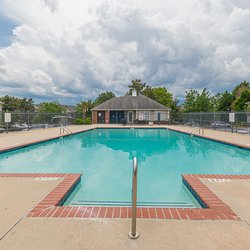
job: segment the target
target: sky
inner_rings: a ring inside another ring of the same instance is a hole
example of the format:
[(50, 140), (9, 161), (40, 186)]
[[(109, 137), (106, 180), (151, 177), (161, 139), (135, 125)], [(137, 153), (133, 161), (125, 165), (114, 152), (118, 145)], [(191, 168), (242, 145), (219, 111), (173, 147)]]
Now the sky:
[(36, 102), (51, 101), (55, 100), (65, 104), (75, 104), (82, 100), (95, 99), (102, 91), (112, 91), (118, 96), (125, 94), (131, 81), (137, 78), (151, 86), (165, 86), (175, 97), (184, 98), (186, 90), (193, 89), (201, 90), (205, 87), (213, 94), (227, 90), (231, 90), (242, 81), (250, 79), (250, 0), (177, 0), (173, 1), (151, 0), (13, 0), (0, 0), (0, 96), (9, 95), (33, 98)]

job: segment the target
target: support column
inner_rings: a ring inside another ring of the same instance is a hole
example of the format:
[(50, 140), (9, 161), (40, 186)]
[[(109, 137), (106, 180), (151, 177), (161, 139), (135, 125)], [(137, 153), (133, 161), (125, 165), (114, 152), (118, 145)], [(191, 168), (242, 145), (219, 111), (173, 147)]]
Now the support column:
[(2, 116), (2, 108), (4, 103), (0, 101), (0, 122), (2, 122), (3, 121)]
[(106, 111), (105, 112), (105, 123), (108, 124), (110, 123), (109, 118), (109, 110), (108, 110)]
[(92, 122), (93, 124), (97, 124), (97, 111), (92, 111)]

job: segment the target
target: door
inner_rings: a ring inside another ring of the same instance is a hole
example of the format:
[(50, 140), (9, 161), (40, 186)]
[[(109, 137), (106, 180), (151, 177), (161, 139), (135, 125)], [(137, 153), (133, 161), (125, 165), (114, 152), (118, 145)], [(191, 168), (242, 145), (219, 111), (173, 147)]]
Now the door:
[(97, 114), (97, 123), (105, 123), (105, 111), (98, 111)]
[(133, 123), (133, 111), (129, 111), (128, 114), (128, 123)]
[(161, 118), (161, 113), (159, 113), (158, 112), (157, 117), (158, 124), (160, 124)]
[(124, 111), (118, 111), (117, 118), (117, 123), (119, 123), (119, 124), (124, 122)]
[(112, 124), (116, 124), (123, 123), (124, 119), (124, 111), (110, 111), (110, 123)]

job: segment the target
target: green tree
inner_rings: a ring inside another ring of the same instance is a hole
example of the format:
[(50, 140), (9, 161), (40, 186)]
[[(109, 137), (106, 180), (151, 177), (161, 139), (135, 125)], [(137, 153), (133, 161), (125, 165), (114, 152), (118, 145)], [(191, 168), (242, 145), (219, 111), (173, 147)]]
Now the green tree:
[(83, 118), (90, 117), (91, 117), (91, 110), (94, 106), (94, 105), (91, 100), (87, 100), (89, 101), (82, 101), (76, 105), (76, 113), (79, 115), (85, 117)]
[(130, 94), (131, 95), (133, 90), (136, 90), (137, 94), (137, 95), (141, 94), (146, 96), (158, 102), (167, 107), (171, 108), (173, 112), (178, 112), (179, 110), (178, 104), (179, 100), (178, 99), (174, 99), (172, 93), (171, 93), (164, 87), (151, 87), (145, 83), (142, 83), (141, 79), (134, 79), (136, 80), (132, 80), (130, 85), (128, 86), (129, 88), (128, 94)]
[(94, 106), (96, 106), (110, 99), (115, 97), (115, 94), (114, 93), (110, 91), (105, 91), (107, 92), (103, 92), (99, 94), (99, 95), (94, 102)]
[(188, 91), (186, 91), (186, 95), (185, 100), (183, 105), (186, 112), (195, 112), (196, 110), (196, 100), (198, 93), (198, 92), (199, 91), (192, 89)]
[[(237, 100), (240, 98), (241, 98), (241, 94), (245, 91), (250, 91), (250, 86), (249, 82), (245, 81), (242, 82), (235, 87), (232, 93), (233, 97), (233, 101), (231, 106), (232, 110), (233, 110), (237, 111), (240, 107), (242, 108), (244, 107), (240, 104), (238, 103), (242, 102)], [(246, 95), (245, 93), (244, 95)], [(239, 104), (236, 104), (237, 103)]]
[(31, 98), (23, 98), (19, 100), (19, 108), (20, 110), (29, 111), (33, 111), (35, 110), (34, 105), (34, 100)]
[(173, 101), (171, 106), (170, 104), (171, 112), (173, 115), (174, 113), (177, 114), (180, 110), (180, 108), (178, 104), (179, 103), (179, 99), (178, 98), (174, 98), (174, 100)]
[(222, 94), (218, 93), (214, 96), (211, 96), (211, 103), (212, 111), (218, 111), (219, 103), (219, 102), (221, 95)]
[(205, 88), (200, 93), (196, 90), (190, 89), (192, 90), (186, 91), (186, 95), (185, 99), (184, 106), (186, 112), (208, 112), (213, 111), (213, 106), (212, 99), (211, 99), (209, 91)]
[(153, 92), (153, 88), (149, 86), (146, 86), (142, 91), (142, 95), (144, 95), (154, 100), (155, 100), (155, 97)]
[(246, 89), (247, 90), (242, 91), (240, 96), (235, 102), (234, 107), (235, 111), (242, 111), (247, 110), (247, 105), (246, 103), (250, 101), (250, 91)]
[(131, 95), (132, 95), (132, 91), (135, 90), (136, 90), (137, 94), (138, 95), (142, 94), (143, 91), (146, 87), (146, 83), (142, 83), (141, 79), (134, 79), (136, 80), (132, 80), (130, 85), (128, 86), (129, 88), (128, 94)]
[(198, 94), (196, 101), (196, 109), (197, 111), (201, 111), (206, 112), (213, 111), (213, 107), (211, 101), (211, 99), (209, 91), (205, 88), (204, 88), (201, 93)]
[(10, 112), (17, 111), (21, 112), (22, 111), (34, 111), (34, 102), (32, 98), (20, 98), (12, 96), (5, 95), (7, 96), (0, 97), (0, 101), (4, 103), (3, 108), (3, 110), (10, 111)]
[(226, 91), (221, 94), (219, 94), (218, 103), (217, 108), (216, 106), (216, 111), (227, 111), (231, 110), (231, 107), (234, 99), (232, 93), (231, 93), (227, 91)]
[(172, 112), (178, 112), (179, 110), (178, 104), (179, 100), (176, 98), (177, 99), (173, 99), (173, 95), (164, 87), (153, 87), (147, 86), (143, 89), (142, 94), (158, 102), (167, 107), (171, 108)]
[(232, 93), (234, 97), (234, 99), (238, 99), (236, 98), (239, 97), (242, 91), (244, 91), (246, 89), (250, 90), (250, 86), (249, 82), (245, 81), (244, 81), (240, 83), (234, 88), (234, 89)]
[(172, 106), (174, 102), (172, 93), (171, 93), (164, 87), (154, 87), (156, 88), (152, 88), (152, 89), (154, 100), (158, 102), (167, 107), (171, 107)]
[(60, 103), (54, 101), (52, 102), (44, 102), (39, 105), (39, 112), (46, 113), (61, 113), (65, 112), (65, 108), (61, 105), (60, 104)]

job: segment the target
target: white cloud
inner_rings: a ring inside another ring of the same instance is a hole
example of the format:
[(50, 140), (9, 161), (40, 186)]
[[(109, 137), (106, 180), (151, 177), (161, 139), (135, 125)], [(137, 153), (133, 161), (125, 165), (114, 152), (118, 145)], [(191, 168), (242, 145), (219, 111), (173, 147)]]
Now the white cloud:
[(238, 81), (250, 79), (250, 32), (248, 26), (250, 19), (250, 2), (246, 0), (178, 0), (174, 1), (128, 0), (107, 1), (103, 0), (88, 1), (84, 0), (29, 0), (17, 1), (0, 0), (0, 13), (18, 24), (13, 31), (12, 42), (10, 46), (0, 49), (0, 80), (1, 94), (22, 94), (43, 98), (64, 100), (64, 102), (73, 102), (83, 98), (95, 98), (100, 91), (110, 90), (120, 94), (126, 93), (127, 86), (132, 79), (139, 78), (152, 85), (165, 85), (178, 96), (184, 95), (186, 89), (207, 87), (214, 92), (229, 88)]

